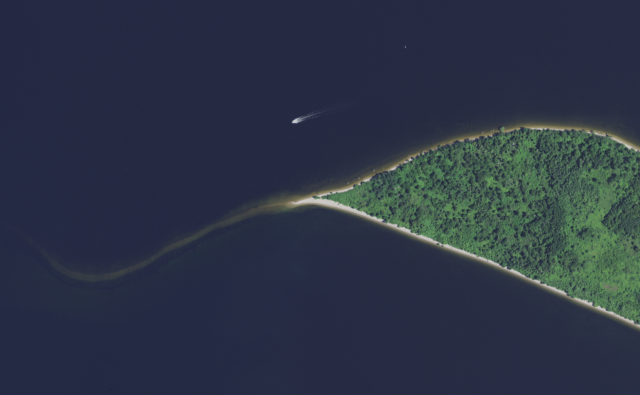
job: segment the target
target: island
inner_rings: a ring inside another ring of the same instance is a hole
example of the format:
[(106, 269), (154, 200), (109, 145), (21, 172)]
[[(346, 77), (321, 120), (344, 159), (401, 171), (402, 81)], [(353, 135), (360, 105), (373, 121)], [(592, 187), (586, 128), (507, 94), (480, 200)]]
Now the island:
[(192, 243), (213, 231), (258, 215), (273, 214), (307, 204), (334, 208), (379, 222), (426, 242), (487, 263), (632, 324), (638, 330), (640, 315), (640, 150), (606, 134), (592, 131), (522, 128), (508, 132), (501, 128), (499, 132), (489, 136), (481, 135), (424, 150), (389, 170), (376, 173), (367, 180), (354, 179), (346, 189), (322, 194), (292, 202), (288, 196), (265, 205), (238, 209), (218, 221), (192, 233), (180, 237), (143, 260), (113, 266), (112, 270), (102, 273), (86, 273), (58, 260), (27, 235), (19, 235), (35, 248), (54, 271), (75, 284), (91, 284), (109, 286), (149, 266), (168, 254)]
[(582, 130), (562, 130), (521, 128), (507, 133), (503, 128), (491, 136), (454, 142), (417, 154), (390, 171), (379, 173), (347, 190), (314, 197), (317, 203), (342, 207), (391, 225), (438, 244), (494, 263), (591, 305), (637, 323), (640, 319), (640, 151), (605, 136)]

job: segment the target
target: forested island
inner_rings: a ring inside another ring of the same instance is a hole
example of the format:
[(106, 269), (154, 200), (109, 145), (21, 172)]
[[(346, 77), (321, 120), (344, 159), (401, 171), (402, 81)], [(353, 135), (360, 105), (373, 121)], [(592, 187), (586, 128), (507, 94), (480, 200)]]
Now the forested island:
[(381, 173), (345, 192), (326, 195), (321, 197), (348, 206), (389, 223), (485, 258), (566, 292), (569, 296), (584, 299), (637, 323), (640, 319), (640, 166), (640, 153), (609, 138), (584, 131), (523, 128), (506, 133), (502, 130), (492, 136), (448, 144), (421, 154), (392, 171)]

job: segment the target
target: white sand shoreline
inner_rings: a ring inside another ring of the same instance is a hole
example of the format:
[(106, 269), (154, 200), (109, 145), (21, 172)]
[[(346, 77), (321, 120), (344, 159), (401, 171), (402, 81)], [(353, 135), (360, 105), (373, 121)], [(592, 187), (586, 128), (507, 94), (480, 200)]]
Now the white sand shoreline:
[[(601, 131), (597, 131), (593, 130), (593, 135), (595, 135), (603, 137), (607, 137), (625, 146), (626, 148), (637, 151), (640, 151), (640, 148), (636, 147), (625, 141), (617, 137), (613, 136)], [(570, 129), (554, 127), (546, 126), (538, 126), (534, 127), (529, 127), (529, 129), (538, 130), (543, 130), (547, 129), (555, 131), (559, 131), (570, 130)], [(590, 133), (590, 131), (585, 131), (586, 133)]]
[[(372, 175), (367, 178), (358, 177), (345, 183), (351, 186), (336, 190), (326, 191), (315, 196), (320, 196), (331, 193), (338, 193), (347, 191), (351, 189), (359, 183), (368, 181), (377, 174), (395, 170), (398, 166), (411, 161), (416, 157), (438, 148), (434, 144), (415, 153), (407, 156), (407, 158), (399, 162), (395, 165), (389, 168), (383, 166), (380, 171), (372, 170)], [(491, 130), (486, 133), (482, 132), (480, 134), (457, 138), (440, 144), (443, 147), (456, 142), (461, 143), (465, 141), (475, 141), (481, 138), (490, 138), (499, 132), (495, 130)], [(636, 147), (625, 141), (602, 131), (581, 129), (572, 129), (577, 131), (581, 131), (598, 136), (607, 137), (623, 145), (629, 149), (640, 152), (640, 147)], [(554, 126), (544, 126), (537, 125), (533, 126), (523, 126), (523, 128), (534, 130), (549, 130), (556, 131), (573, 130), (568, 127)], [(518, 127), (509, 131), (503, 133), (510, 133), (518, 131), (522, 128)]]
[[(395, 224), (386, 223), (381, 219), (369, 215), (365, 213), (333, 201), (322, 199), (307, 198), (296, 202), (290, 202), (294, 205), (315, 205), (339, 210), (347, 212), (387, 226), (422, 241), (433, 245), (437, 245), (457, 253), (477, 260), (501, 270), (517, 276), (524, 280), (532, 283), (554, 293), (577, 303), (595, 310), (611, 318), (621, 321), (637, 330), (640, 330), (640, 325), (635, 323), (631, 320), (603, 308), (599, 306), (595, 307), (592, 302), (572, 297), (565, 292), (561, 290), (546, 284), (542, 284), (539, 280), (532, 279), (517, 271), (503, 267), (496, 262), (487, 259), (449, 245), (445, 245), (425, 236), (414, 234), (409, 229), (401, 227)], [(593, 135), (606, 136), (630, 149), (639, 151), (639, 149), (619, 139), (604, 133), (594, 131)], [(324, 196), (333, 193), (340, 193), (353, 189), (355, 185), (368, 181), (374, 176), (372, 176), (346, 188), (321, 194), (316, 196)], [(565, 128), (558, 128), (542, 126), (528, 127), (529, 129), (540, 130), (547, 129), (557, 131), (570, 130)], [(402, 164), (412, 160), (415, 157), (411, 157), (392, 168), (384, 171), (392, 171)], [(490, 139), (490, 135), (485, 137)], [(480, 137), (476, 138), (471, 140), (476, 140)]]
[[(209, 225), (189, 235), (171, 243), (146, 259), (124, 268), (111, 272), (96, 274), (81, 273), (65, 267), (29, 238), (22, 235), (26, 240), (36, 248), (55, 271), (71, 279), (83, 282), (94, 283), (106, 281), (111, 281), (130, 274), (151, 264), (169, 252), (182, 247), (206, 235), (214, 230), (226, 227), (254, 216), (276, 212), (285, 207), (291, 207), (303, 205), (316, 205), (348, 212), (390, 227), (429, 244), (435, 245), (439, 243), (427, 237), (413, 234), (409, 230), (393, 224), (384, 223), (380, 219), (372, 217), (367, 214), (332, 201), (321, 199), (314, 199), (310, 197), (296, 202), (270, 204), (253, 208), (239, 213), (225, 219)], [(525, 280), (541, 286), (550, 291), (598, 311), (629, 325), (635, 329), (640, 329), (640, 327), (632, 321), (600, 307), (593, 307), (591, 302), (569, 297), (565, 292), (550, 286), (542, 284), (538, 281), (531, 279), (516, 271), (505, 268), (494, 262), (448, 245), (440, 244), (442, 247), (490, 265), (499, 269), (518, 276)], [(316, 195), (320, 196), (347, 191), (351, 189), (358, 183), (369, 181), (375, 174), (365, 179), (354, 179), (349, 187)], [(433, 148), (428, 148), (422, 150), (388, 169), (384, 169), (376, 174), (394, 170), (399, 166), (428, 151)], [(568, 128), (538, 126), (526, 128), (533, 129), (568, 130)], [(639, 151), (639, 149), (619, 139), (609, 135), (610, 138), (624, 145), (628, 148)], [(481, 136), (489, 139), (492, 135), (482, 133), (473, 138), (473, 136), (464, 138), (470, 140), (478, 140)], [(593, 132), (597, 135), (606, 136), (604, 132)]]
[(307, 198), (296, 202), (291, 203), (295, 205), (316, 205), (344, 211), (382, 224), (427, 243), (439, 246), (457, 253), (477, 260), (501, 270), (517, 276), (526, 281), (531, 282), (552, 292), (605, 314), (611, 317), (622, 321), (640, 331), (640, 326), (632, 321), (605, 309), (599, 306), (595, 307), (592, 302), (576, 298), (570, 297), (566, 292), (546, 284), (542, 284), (539, 280), (532, 279), (515, 270), (506, 268), (495, 262), (449, 245), (445, 245), (425, 236), (414, 234), (409, 229), (401, 227), (395, 224), (386, 223), (382, 220), (376, 217), (372, 217), (365, 213), (333, 201), (322, 199)]

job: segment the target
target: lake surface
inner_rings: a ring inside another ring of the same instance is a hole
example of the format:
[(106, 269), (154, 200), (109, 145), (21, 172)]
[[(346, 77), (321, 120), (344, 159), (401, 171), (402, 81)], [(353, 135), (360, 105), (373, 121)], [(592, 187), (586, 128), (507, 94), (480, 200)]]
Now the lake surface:
[[(465, 137), (524, 126), (545, 125), (602, 130), (640, 146), (639, 81), (634, 12), (613, 11), (609, 16), (593, 8), (516, 9), (472, 5), (432, 6), (419, 10), (321, 5), (282, 8), (261, 6), (147, 7), (110, 2), (111, 6), (53, 7), (10, 5), (1, 13), (7, 77), (1, 93), (0, 196), (0, 372), (9, 392), (114, 393), (145, 392), (194, 393), (445, 393), (476, 392), (475, 388), (513, 393), (601, 391), (636, 392), (640, 334), (636, 330), (486, 266), (421, 243), (366, 221), (326, 209), (299, 209), (253, 218), (217, 231), (114, 286), (90, 288), (71, 283), (50, 272), (42, 258), (13, 231), (27, 235), (71, 269), (93, 274), (116, 270), (146, 258), (166, 244), (231, 214), (267, 203), (288, 201), (335, 189), (389, 167), (422, 150)], [(345, 111), (293, 125), (292, 119), (341, 103), (356, 103)]]
[[(91, 393), (151, 392), (286, 393), (417, 393), (427, 389), (440, 393), (471, 392), (480, 386), (489, 390), (539, 393), (551, 388), (569, 391), (626, 390), (636, 381), (635, 369), (640, 361), (640, 337), (638, 331), (482, 264), (446, 252), (360, 218), (327, 209), (314, 208), (256, 217), (215, 233), (189, 251), (160, 265), (157, 271), (112, 289), (84, 289), (67, 285), (55, 279), (38, 263), (3, 251), (2, 258), (10, 270), (0, 281), (0, 307), (3, 312), (2, 371), (15, 390), (50, 388)], [(27, 373), (39, 375), (38, 381), (29, 380)]]

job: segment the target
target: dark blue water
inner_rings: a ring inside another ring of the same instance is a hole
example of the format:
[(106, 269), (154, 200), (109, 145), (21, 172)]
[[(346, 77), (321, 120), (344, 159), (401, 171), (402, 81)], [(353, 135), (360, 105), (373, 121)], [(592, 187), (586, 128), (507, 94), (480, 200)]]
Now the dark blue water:
[[(548, 8), (461, 3), (413, 8), (320, 4), (280, 7), (269, 4), (191, 6), (156, 2), (151, 5), (113, 2), (102, 4), (47, 4), (33, 1), (2, 5), (0, 27), (4, 74), (0, 96), (0, 221), (1, 225), (0, 376), (11, 393), (70, 393), (177, 392), (260, 393), (350, 393), (477, 392), (477, 387), (512, 393), (611, 390), (630, 394), (636, 387), (637, 331), (495, 271), (345, 215), (318, 209), (252, 218), (169, 255), (138, 276), (95, 289), (71, 284), (48, 270), (45, 261), (13, 232), (25, 233), (68, 267), (93, 274), (119, 269), (147, 257), (168, 243), (232, 213), (268, 202), (288, 200), (336, 188), (427, 147), (493, 129), (537, 123), (607, 131), (639, 144), (638, 58), (633, 10), (613, 9), (606, 13), (594, 6)], [(340, 103), (357, 104), (343, 112), (293, 125), (294, 118)]]
[[(61, 393), (71, 390), (86, 393), (188, 392), (243, 393), (422, 393), (427, 390), (439, 393), (473, 392), (480, 387), (490, 391), (526, 393), (628, 390), (636, 385), (635, 369), (640, 360), (640, 337), (637, 331), (482, 264), (461, 258), (359, 218), (324, 209), (297, 210), (277, 215), (257, 217), (221, 231), (178, 258), (161, 266), (156, 273), (114, 289), (97, 290), (69, 287), (53, 279), (36, 263), (3, 254), (3, 262), (10, 262), (8, 275), (1, 282), (3, 321), (2, 356), (3, 386), (10, 386), (11, 392), (50, 388)], [(28, 380), (26, 372), (39, 380)]]
[[(114, 264), (124, 266), (148, 255), (175, 238), (214, 221), (233, 210), (287, 194), (309, 194), (323, 188), (341, 186), (356, 175), (423, 147), (466, 134), (531, 122), (554, 123), (604, 129), (638, 140), (636, 53), (623, 44), (633, 35), (622, 11), (604, 20), (596, 10), (582, 12), (600, 18), (588, 27), (567, 22), (577, 17), (573, 9), (510, 10), (465, 4), (458, 7), (429, 6), (419, 10), (320, 6), (266, 7), (169, 6), (127, 6), (116, 3), (102, 6), (5, 6), (3, 28), (8, 70), (2, 97), (4, 139), (1, 152), (3, 221), (35, 238), (55, 256), (80, 270), (103, 271)], [(292, 119), (338, 103), (357, 103), (350, 111), (292, 126)], [(527, 28), (516, 23), (521, 13), (537, 23)]]

